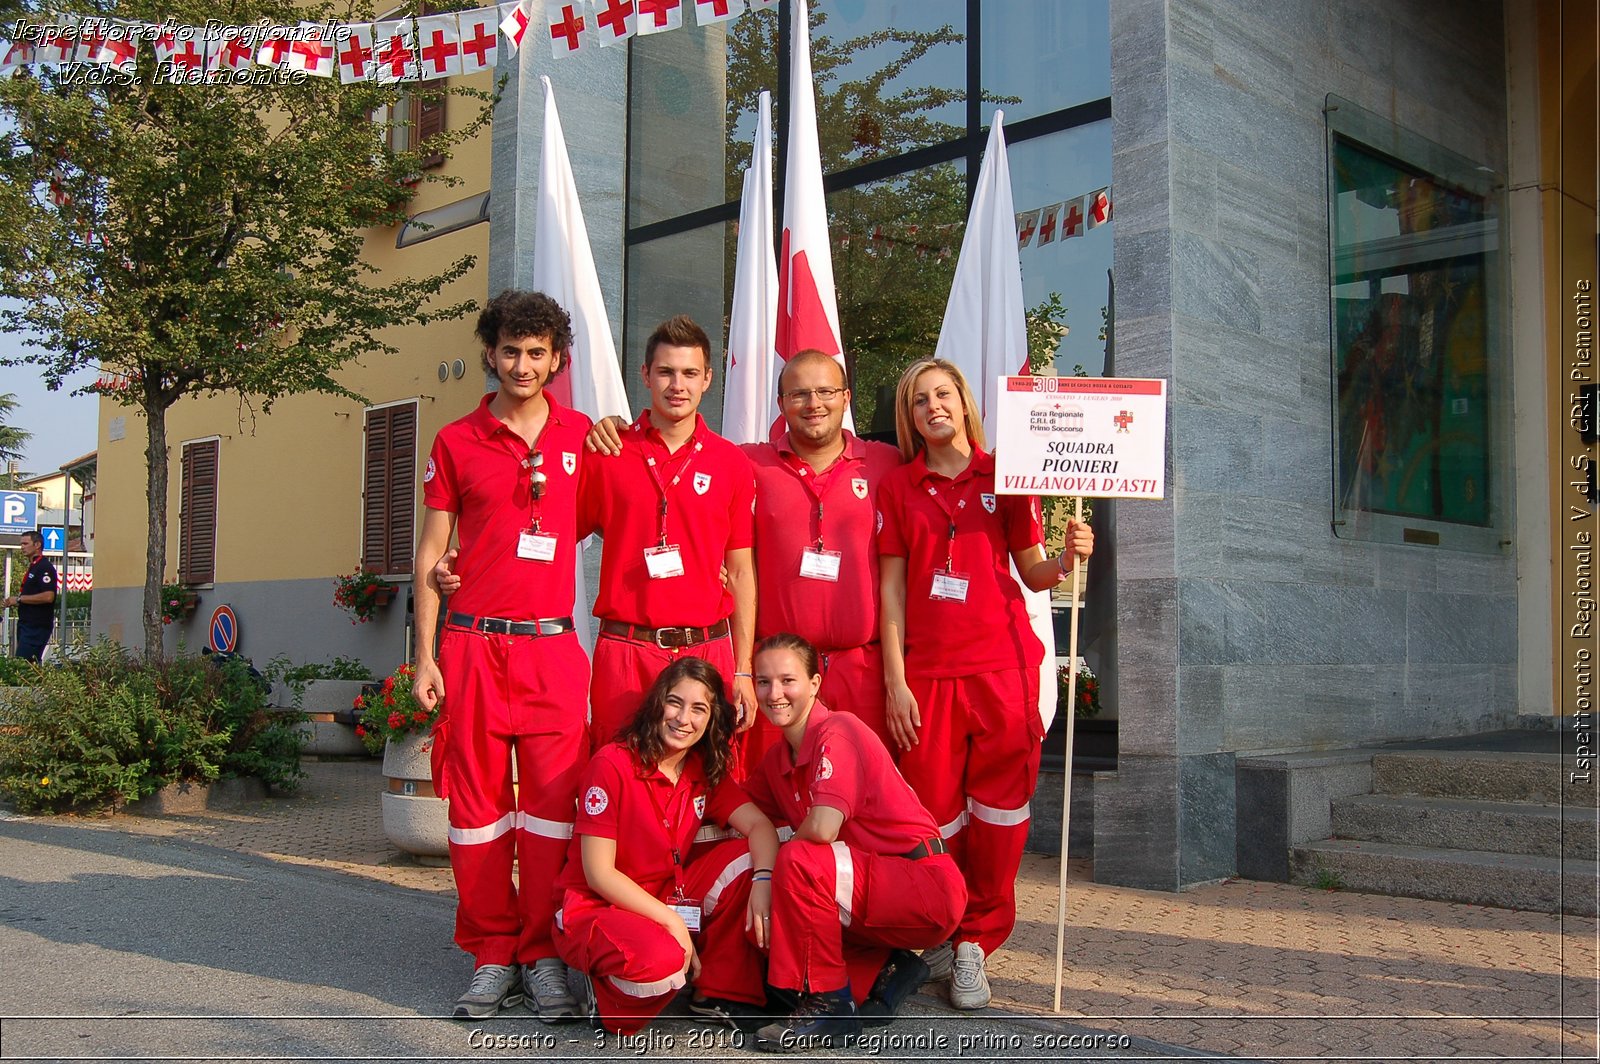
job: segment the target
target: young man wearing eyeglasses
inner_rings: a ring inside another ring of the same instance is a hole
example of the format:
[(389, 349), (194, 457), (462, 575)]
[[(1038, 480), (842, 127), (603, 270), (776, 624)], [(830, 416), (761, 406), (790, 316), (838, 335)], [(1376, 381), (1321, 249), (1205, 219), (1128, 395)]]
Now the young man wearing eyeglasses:
[(589, 455), (583, 467), (579, 512), (579, 533), (600, 532), (603, 543), (595, 616), (600, 620), (590, 692), (590, 742), (595, 749), (609, 742), (634, 713), (661, 669), (686, 654), (707, 659), (728, 679), (743, 733), (758, 716), (750, 677), (756, 594), (752, 550), (754, 487), (750, 464), (736, 446), (710, 430), (698, 410), (711, 383), (708, 336), (692, 319), (681, 315), (659, 324), (647, 341), (642, 376), (650, 394), (650, 407), (622, 432), (626, 448), (616, 456)]
[[(585, 707), (590, 663), (575, 633), (573, 620), (578, 481), (589, 418), (558, 404), (544, 389), (566, 366), (573, 335), (567, 312), (543, 293), (506, 290), (488, 304), (477, 321), (485, 370), (499, 382), (473, 412), (439, 431), (423, 475), (425, 512), (415, 559), (416, 697), (428, 708), (449, 694), (433, 735), (434, 791), (448, 801), (450, 857), (459, 895), (455, 941), (476, 960), (473, 978), (454, 1008), (455, 1018), (485, 1018), (525, 1000), (544, 1022), (572, 1021), (579, 1016), (553, 943), (554, 884), (563, 867), (575, 817), (577, 789), (589, 752)], [(454, 568), (461, 581), (444, 610), (431, 573), (455, 534), (460, 544)], [(513, 793), (513, 758), (521, 785)], [(520, 866), (520, 879), (513, 881), (513, 856)]]

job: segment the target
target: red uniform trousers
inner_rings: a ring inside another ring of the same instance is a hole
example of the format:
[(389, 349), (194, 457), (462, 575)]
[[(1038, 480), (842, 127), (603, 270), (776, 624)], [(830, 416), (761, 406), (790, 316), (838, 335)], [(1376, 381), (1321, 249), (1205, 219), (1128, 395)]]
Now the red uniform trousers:
[(849, 984), (858, 1003), (866, 997), (891, 948), (922, 950), (949, 940), (968, 902), (961, 872), (949, 855), (933, 855), (920, 860), (870, 854), (837, 841), (827, 844), (792, 839), (780, 847), (773, 878), (773, 934), (767, 981), (781, 989), (828, 993)]
[(918, 744), (901, 754), (898, 767), (937, 823), (965, 877), (970, 900), (954, 939), (978, 942), (987, 956), (1007, 940), (1015, 924), (1015, 882), (1028, 830), (1030, 801), (1037, 785), (1043, 729), (1038, 709), (1038, 668), (1015, 669), (958, 677), (926, 677), (913, 667), (908, 670), (908, 684), (918, 704), (922, 724)]
[[(568, 890), (556, 919), (555, 945), (565, 963), (590, 975), (605, 1028), (628, 1035), (638, 1031), (663, 1010), (683, 984), (684, 950), (668, 930), (655, 921), (581, 892)], [(684, 891), (702, 904), (702, 930), (693, 939), (702, 967), (695, 989), (702, 995), (760, 1005), (764, 1004), (763, 957), (744, 927), (750, 887), (751, 859), (743, 838), (726, 841), (686, 866)]]
[[(820, 652), (822, 683), (818, 697), (828, 708), (852, 713), (866, 722), (892, 752), (897, 748), (889, 737), (886, 721), (886, 690), (883, 676), (881, 645), (875, 642), (864, 646)], [(755, 773), (767, 750), (782, 738), (782, 732), (770, 724), (759, 711), (755, 724), (743, 737), (744, 779)]]
[(615, 739), (617, 732), (627, 724), (639, 709), (647, 692), (663, 669), (683, 656), (700, 657), (715, 666), (724, 678), (726, 696), (731, 700), (734, 666), (731, 636), (710, 640), (689, 648), (662, 649), (654, 645), (602, 633), (595, 644), (593, 676), (589, 691), (591, 709), (590, 732), (591, 753)]
[[(433, 770), (436, 792), (448, 799), (449, 851), (459, 896), (455, 940), (479, 965), (525, 963), (556, 955), (551, 939), (555, 884), (564, 865), (574, 824), (577, 789), (589, 753), (583, 705), (590, 664), (575, 634), (543, 637), (492, 635), (447, 626), (437, 659), (447, 687), (446, 711), (434, 728)], [(520, 885), (512, 882), (513, 855), (520, 865)], [(514, 798), (511, 764), (515, 756), (519, 783)]]

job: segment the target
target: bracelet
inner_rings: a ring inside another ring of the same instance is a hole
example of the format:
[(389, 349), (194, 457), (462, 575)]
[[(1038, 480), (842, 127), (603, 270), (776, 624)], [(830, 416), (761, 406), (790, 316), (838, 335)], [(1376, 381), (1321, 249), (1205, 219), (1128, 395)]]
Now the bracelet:
[(735, 672), (734, 674), (735, 678), (753, 678), (753, 674), (749, 672)]
[(767, 882), (771, 882), (772, 878), (770, 872), (769, 874), (752, 877), (752, 883)]
[(1058, 569), (1062, 576), (1070, 575), (1071, 570), (1065, 564), (1065, 560), (1067, 552), (1064, 548), (1062, 552), (1058, 557)]
[(752, 874), (766, 873), (770, 874), (774, 869), (767, 867), (765, 868), (756, 868), (752, 870)]

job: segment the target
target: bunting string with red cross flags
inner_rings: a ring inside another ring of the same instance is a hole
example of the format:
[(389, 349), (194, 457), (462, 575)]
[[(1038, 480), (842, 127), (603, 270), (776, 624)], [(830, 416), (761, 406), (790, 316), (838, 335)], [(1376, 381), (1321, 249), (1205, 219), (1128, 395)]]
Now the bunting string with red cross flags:
[[(346, 83), (415, 81), (476, 73), (494, 67), (500, 58), (514, 56), (524, 44), (532, 17), (531, 0), (511, 0), (475, 10), (362, 23), (333, 20), (323, 23), (226, 25), (215, 19), (204, 26), (180, 24), (170, 18), (158, 24), (64, 13), (19, 19), (0, 26), (0, 75), (30, 69), (72, 69), (76, 80), (101, 84), (112, 75), (124, 80), (135, 80), (139, 55), (147, 51), (155, 58), (155, 81), (174, 84), (241, 84), (322, 77)], [(675, 31), (690, 24), (684, 12), (692, 10), (694, 27), (729, 22), (749, 11), (777, 10), (778, 0), (545, 0), (545, 31), (555, 58), (593, 47), (608, 47), (644, 35)]]
[(1087, 231), (1109, 222), (1112, 216), (1111, 188), (1106, 186), (1084, 195), (1015, 213), (1015, 223), (1019, 250), (1032, 245), (1038, 247), (1084, 235)]

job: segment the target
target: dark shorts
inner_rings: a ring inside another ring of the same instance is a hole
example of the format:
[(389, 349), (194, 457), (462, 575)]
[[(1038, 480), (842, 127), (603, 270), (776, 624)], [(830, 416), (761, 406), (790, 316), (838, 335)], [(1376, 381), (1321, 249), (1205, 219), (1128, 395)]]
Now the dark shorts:
[(24, 627), (19, 625), (17, 632), (17, 643), (15, 653), (17, 658), (39, 663), (52, 630), (52, 627)]

